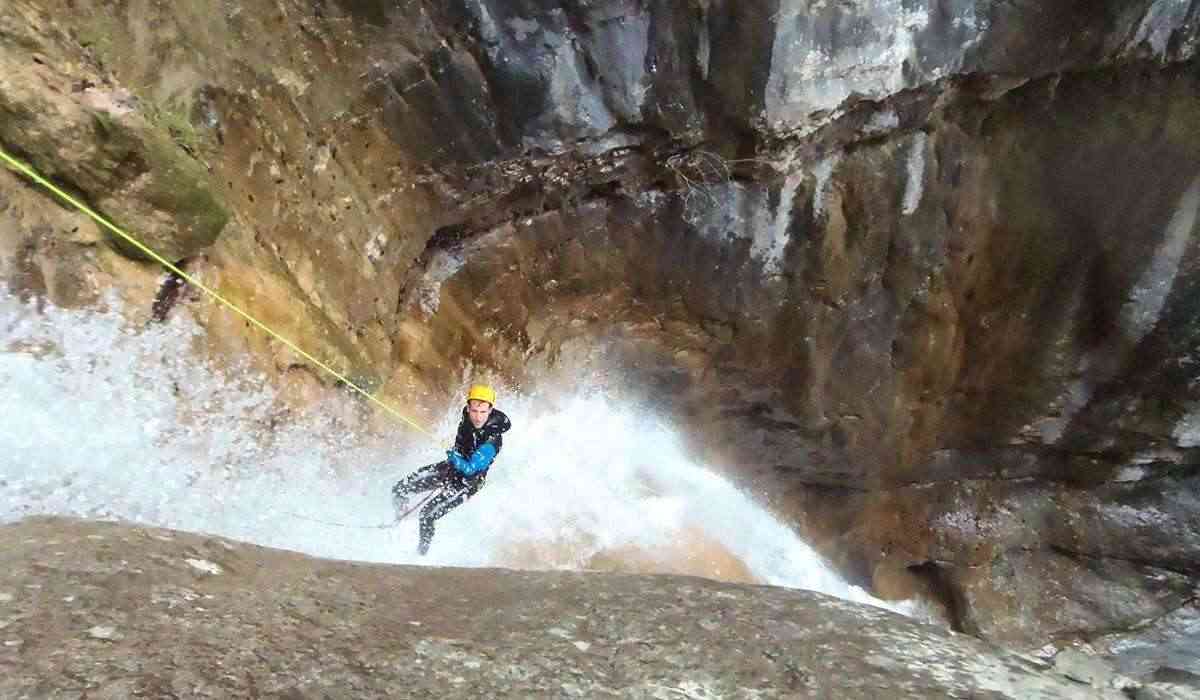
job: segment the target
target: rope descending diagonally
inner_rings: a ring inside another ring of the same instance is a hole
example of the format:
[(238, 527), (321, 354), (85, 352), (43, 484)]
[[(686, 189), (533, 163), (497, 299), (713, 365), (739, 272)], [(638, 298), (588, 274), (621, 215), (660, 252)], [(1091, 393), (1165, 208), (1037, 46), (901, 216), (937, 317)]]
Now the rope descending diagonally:
[(410, 515), (430, 500), (433, 496), (447, 489), (434, 489), (428, 493), (413, 506), (398, 515), (393, 522), (378, 524), (360, 524), (339, 522), (319, 519), (297, 513), (288, 513), (294, 517), (329, 526), (356, 529), (388, 529), (396, 527)]
[(168, 260), (39, 174), (31, 167), (0, 149), (0, 158), (12, 169), (23, 174), (45, 188), (142, 252), (181, 278), (199, 289), (299, 355), (320, 368), (406, 424), (433, 440), (437, 439), (427, 430), (323, 362), (319, 360), (245, 311)]

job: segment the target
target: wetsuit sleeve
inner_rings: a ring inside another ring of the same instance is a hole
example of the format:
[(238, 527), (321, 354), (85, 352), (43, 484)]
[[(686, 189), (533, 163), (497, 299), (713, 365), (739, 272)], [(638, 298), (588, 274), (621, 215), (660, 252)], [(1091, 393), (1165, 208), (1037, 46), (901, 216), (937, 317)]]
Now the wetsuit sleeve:
[(466, 476), (473, 476), (487, 469), (494, 459), (497, 453), (495, 445), (489, 441), (484, 443), (473, 453), (469, 459), (465, 460), (465, 464), (456, 463), (455, 465), (459, 472)]
[(452, 450), (447, 452), (447, 461), (451, 463), (460, 473), (467, 474), (468, 462), (457, 450)]

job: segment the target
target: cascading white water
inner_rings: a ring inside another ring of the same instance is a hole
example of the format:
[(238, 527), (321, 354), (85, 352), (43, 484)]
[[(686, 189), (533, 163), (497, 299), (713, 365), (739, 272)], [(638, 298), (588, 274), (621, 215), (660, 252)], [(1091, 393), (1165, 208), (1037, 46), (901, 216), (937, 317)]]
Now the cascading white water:
[(181, 315), (167, 323), (133, 330), (119, 313), (34, 308), (0, 292), (0, 522), (38, 513), (117, 519), (211, 534), (328, 557), (381, 562), (447, 565), (586, 568), (601, 560), (671, 551), (670, 557), (710, 557), (719, 549), (726, 561), (703, 570), (718, 576), (733, 560), (761, 583), (816, 590), (913, 614), (915, 606), (886, 604), (841, 581), (797, 535), (728, 482), (688, 459), (672, 431), (641, 411), (619, 405), (602, 393), (575, 392), (563, 398), (502, 396), (500, 405), (514, 423), (483, 491), (441, 520), (428, 557), (416, 556), (415, 517), (395, 528), (365, 529), (321, 523), (378, 524), (391, 520), (390, 486), (406, 472), (442, 458), (460, 416), (451, 410), (433, 432), (445, 439), (436, 445), (398, 424), (394, 440), (347, 432), (340, 421), (316, 411), (272, 428), (278, 407), (266, 383), (243, 370), (218, 370), (197, 358), (190, 348), (203, 332)]

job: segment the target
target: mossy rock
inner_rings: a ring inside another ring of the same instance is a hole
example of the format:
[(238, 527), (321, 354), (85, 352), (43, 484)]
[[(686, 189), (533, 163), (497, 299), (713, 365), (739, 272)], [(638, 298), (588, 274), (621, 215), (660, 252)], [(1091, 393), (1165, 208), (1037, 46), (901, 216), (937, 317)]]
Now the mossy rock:
[[(100, 200), (102, 208), (119, 221), (131, 227), (127, 232), (164, 257), (176, 261), (194, 254), (215, 242), (230, 218), (228, 210), (213, 191), (205, 168), (177, 145), (169, 135), (149, 126), (133, 125), (118, 121), (107, 126), (116, 128), (113, 143), (132, 141), (134, 148), (117, 147), (114, 152), (124, 154), (124, 160), (113, 164), (116, 169), (129, 168), (133, 177), (111, 195)], [(151, 256), (115, 234), (112, 241), (119, 251), (131, 257), (145, 259)]]
[[(31, 89), (18, 89), (9, 94), (0, 91), (0, 141), (39, 172), (107, 217), (113, 223), (172, 262), (195, 254), (215, 241), (231, 217), (228, 210), (212, 188), (206, 168), (180, 147), (166, 130), (155, 127), (136, 112), (117, 113), (91, 108)], [(151, 257), (115, 234), (109, 233), (118, 252), (138, 260)], [(52, 132), (44, 127), (51, 122), (57, 126)]]

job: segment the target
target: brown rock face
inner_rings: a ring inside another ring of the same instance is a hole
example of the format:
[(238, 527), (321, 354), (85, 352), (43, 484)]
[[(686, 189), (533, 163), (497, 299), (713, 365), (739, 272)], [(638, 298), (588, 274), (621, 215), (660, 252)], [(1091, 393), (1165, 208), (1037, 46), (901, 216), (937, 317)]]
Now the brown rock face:
[[(670, 533), (668, 545), (650, 550), (630, 545), (605, 549), (590, 555), (582, 562), (582, 569), (631, 573), (660, 573), (697, 576), (725, 582), (755, 584), (761, 583), (738, 556), (720, 543), (693, 527)], [(539, 570), (570, 568), (579, 558), (578, 551), (592, 542), (583, 541), (579, 542), (568, 540), (562, 541), (528, 543), (512, 547), (512, 551), (501, 555), (501, 561), (515, 568)]]
[[(964, 630), (1028, 646), (1108, 640), (1122, 632), (1189, 640), (1200, 566), (1200, 394), (1197, 220), (1200, 213), (1200, 89), (1196, 61), (1200, 11), (1197, 1), (808, 3), (695, 3), (281, 2), (264, 7), (12, 0), (0, 24), (0, 142), (182, 260), (222, 292), (371, 390), (435, 412), (469, 366), (525, 387), (573, 386), (586, 376), (679, 418), (697, 453), (758, 491), (856, 581), (884, 590), (937, 594)], [(139, 315), (150, 313), (156, 271), (120, 255), (94, 226), (0, 172), (0, 276), (26, 294), (82, 305), (115, 284)], [(281, 376), (299, 400), (320, 392), (308, 363), (210, 305), (185, 304), (207, 326), (214, 349), (249, 354)], [(1170, 659), (1171, 668), (1200, 674), (1196, 660)]]
[(903, 697), (1076, 698), (1183, 698), (1184, 686), (1164, 683), (1142, 684), (1096, 673), (1094, 685), (1073, 666), (1072, 679), (1045, 663), (871, 608), (804, 591), (716, 583), (695, 578), (376, 566), (327, 561), (195, 534), (57, 519), (38, 519), (0, 528), (0, 693), (9, 698), (112, 698), (136, 696), (342, 698), (407, 697), (582, 697), (875, 698), (885, 693)]

